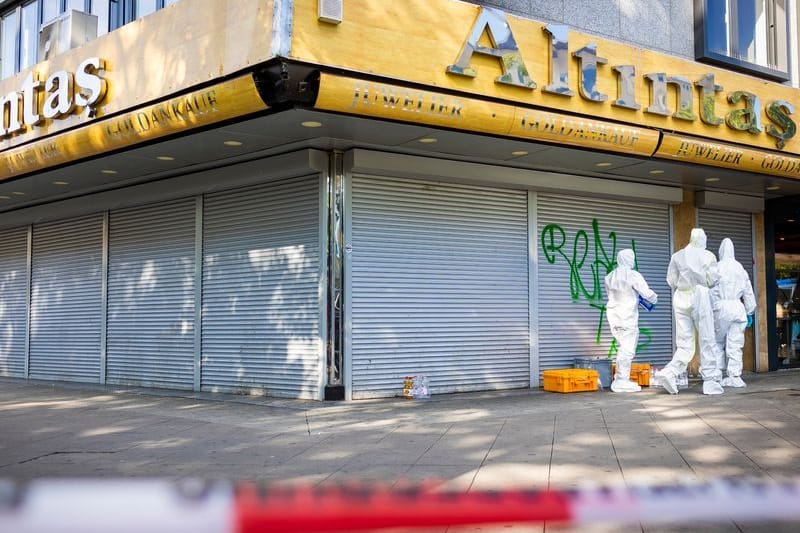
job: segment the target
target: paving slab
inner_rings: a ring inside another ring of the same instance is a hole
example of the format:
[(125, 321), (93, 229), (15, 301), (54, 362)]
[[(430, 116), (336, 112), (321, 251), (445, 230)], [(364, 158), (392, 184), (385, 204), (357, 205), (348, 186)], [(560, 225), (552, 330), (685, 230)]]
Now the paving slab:
[[(135, 477), (244, 479), (291, 484), (329, 485), (355, 480), (393, 484), (427, 480), (458, 491), (518, 488), (579, 488), (586, 483), (615, 485), (679, 483), (712, 479), (721, 476), (754, 476), (760, 478), (800, 476), (800, 370), (747, 376), (748, 387), (716, 397), (703, 397), (699, 383), (674, 396), (653, 388), (634, 394), (614, 394), (607, 391), (563, 395), (529, 390), (442, 395), (423, 401), (408, 401), (396, 398), (345, 403), (330, 403), (31, 381), (0, 378), (0, 477), (23, 481), (43, 477)], [(564, 528), (553, 524), (431, 529), (451, 533), (459, 531), (633, 531), (658, 533), (676, 531), (743, 532), (798, 531), (800, 523), (736, 524), (724, 520), (716, 524), (641, 525)]]

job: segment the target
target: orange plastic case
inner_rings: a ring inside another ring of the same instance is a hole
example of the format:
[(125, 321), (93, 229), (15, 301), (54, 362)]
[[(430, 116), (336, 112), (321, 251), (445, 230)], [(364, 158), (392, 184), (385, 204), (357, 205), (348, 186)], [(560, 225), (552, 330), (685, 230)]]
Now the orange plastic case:
[[(630, 379), (642, 386), (650, 386), (650, 379), (651, 365), (648, 363), (632, 363)], [(616, 369), (616, 365), (612, 363), (612, 376), (615, 375)]]
[[(641, 364), (639, 365), (632, 365), (631, 374), (631, 380), (637, 382), (641, 386), (650, 386), (650, 364)], [(639, 368), (635, 368), (638, 366)]]
[(592, 369), (560, 369), (546, 370), (543, 372), (544, 384), (544, 390), (554, 392), (566, 393), (590, 391), (596, 391), (598, 388), (598, 381), (599, 375), (597, 371)]

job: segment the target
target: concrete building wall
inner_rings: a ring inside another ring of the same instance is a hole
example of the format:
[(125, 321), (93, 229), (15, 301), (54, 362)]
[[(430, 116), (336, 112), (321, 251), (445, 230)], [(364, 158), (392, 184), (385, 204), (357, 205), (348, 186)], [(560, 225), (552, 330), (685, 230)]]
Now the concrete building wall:
[(693, 0), (484, 0), (465, 0), (472, 3), (495, 7), (510, 13), (548, 22), (567, 24), (579, 30), (628, 43), (645, 48), (661, 51), (694, 60)]

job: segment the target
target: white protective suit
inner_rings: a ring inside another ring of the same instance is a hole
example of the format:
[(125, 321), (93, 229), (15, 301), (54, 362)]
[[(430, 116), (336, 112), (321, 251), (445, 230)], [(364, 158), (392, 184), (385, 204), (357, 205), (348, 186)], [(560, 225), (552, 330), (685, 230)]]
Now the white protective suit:
[(654, 305), (657, 301), (657, 294), (650, 289), (643, 276), (633, 269), (635, 264), (634, 250), (624, 249), (617, 254), (617, 267), (605, 277), (605, 286), (608, 299), (606, 307), (606, 314), (611, 331), (617, 343), (616, 373), (610, 389), (615, 392), (636, 392), (641, 390), (640, 386), (630, 380), (631, 363), (634, 357), (639, 335), (638, 316), (639, 296)]
[(695, 353), (695, 330), (699, 336), (700, 358), (700, 372), (704, 381), (703, 390), (704, 394), (722, 394), (724, 391), (720, 383), (721, 373), (717, 366), (713, 316), (710, 298), (710, 288), (716, 285), (719, 279), (716, 257), (706, 249), (706, 235), (702, 229), (696, 228), (691, 231), (690, 244), (672, 255), (667, 272), (667, 282), (673, 291), (672, 300), (676, 338), (676, 350), (670, 363), (655, 375), (665, 389), (672, 394), (677, 394), (677, 376), (685, 372)]
[(711, 290), (711, 300), (714, 317), (717, 349), (717, 364), (720, 370), (725, 369), (727, 357), (727, 377), (722, 380), (722, 386), (743, 387), (746, 385), (741, 378), (742, 366), (742, 350), (744, 343), (744, 333), (747, 322), (747, 315), (752, 315), (757, 307), (749, 276), (741, 264), (734, 258), (734, 247), (730, 238), (724, 238), (720, 246), (718, 267), (720, 278), (719, 283)]

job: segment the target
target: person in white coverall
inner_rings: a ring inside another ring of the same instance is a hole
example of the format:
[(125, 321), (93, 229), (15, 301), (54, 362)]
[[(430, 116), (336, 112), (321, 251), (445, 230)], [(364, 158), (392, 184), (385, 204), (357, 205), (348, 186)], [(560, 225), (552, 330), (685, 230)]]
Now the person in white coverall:
[(720, 280), (715, 255), (706, 249), (706, 235), (702, 229), (696, 228), (691, 231), (690, 243), (684, 248), (673, 254), (668, 267), (667, 282), (673, 291), (672, 300), (676, 340), (676, 350), (670, 363), (655, 375), (657, 382), (671, 394), (677, 394), (677, 376), (685, 372), (695, 353), (695, 330), (698, 334), (700, 351), (700, 369), (704, 394), (722, 394), (724, 390), (721, 384), (721, 372), (717, 366), (713, 316), (710, 298), (710, 290)]
[(617, 267), (605, 277), (605, 287), (608, 298), (606, 313), (609, 325), (617, 344), (616, 372), (611, 387), (612, 392), (637, 392), (641, 390), (640, 386), (630, 380), (631, 364), (634, 357), (639, 335), (638, 316), (639, 297), (652, 304), (657, 303), (657, 295), (650, 288), (641, 274), (634, 270), (635, 260), (634, 250), (624, 249), (617, 254)]
[(727, 377), (722, 380), (723, 387), (746, 387), (745, 382), (741, 379), (742, 365), (742, 352), (745, 328), (753, 322), (747, 317), (755, 312), (756, 302), (748, 274), (740, 263), (734, 258), (734, 247), (730, 238), (724, 238), (720, 246), (718, 267), (720, 278), (719, 283), (711, 290), (711, 299), (714, 318), (717, 349), (717, 365), (720, 370), (725, 369), (727, 357)]

